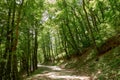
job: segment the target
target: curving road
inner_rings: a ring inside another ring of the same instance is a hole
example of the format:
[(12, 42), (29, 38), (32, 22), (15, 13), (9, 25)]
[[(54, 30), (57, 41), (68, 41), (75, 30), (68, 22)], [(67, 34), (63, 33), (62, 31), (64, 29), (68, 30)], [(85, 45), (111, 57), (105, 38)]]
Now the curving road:
[(41, 71), (36, 74), (32, 76), (31, 76), (25, 80), (91, 80), (90, 77), (86, 76), (79, 76), (74, 74), (74, 71), (63, 69), (57, 66), (50, 66), (42, 65), (38, 65), (38, 70)]

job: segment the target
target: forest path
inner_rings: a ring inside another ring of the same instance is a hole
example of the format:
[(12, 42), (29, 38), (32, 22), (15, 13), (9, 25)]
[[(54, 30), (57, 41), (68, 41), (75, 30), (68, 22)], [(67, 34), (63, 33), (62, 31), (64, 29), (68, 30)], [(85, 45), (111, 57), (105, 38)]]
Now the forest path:
[(72, 70), (69, 70), (63, 69), (58, 66), (52, 66), (42, 65), (38, 65), (38, 69), (36, 74), (35, 72), (35, 75), (31, 76), (25, 80), (90, 80), (90, 77), (86, 76), (81, 76), (73, 74), (76, 72)]

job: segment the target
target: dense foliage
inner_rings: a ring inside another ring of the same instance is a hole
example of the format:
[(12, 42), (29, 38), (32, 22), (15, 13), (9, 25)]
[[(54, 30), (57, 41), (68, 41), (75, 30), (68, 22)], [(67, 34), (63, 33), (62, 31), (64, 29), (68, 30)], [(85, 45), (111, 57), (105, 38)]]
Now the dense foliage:
[[(28, 75), (32, 72), (37, 69), (37, 63), (47, 62), (51, 62), (55, 63), (60, 60), (63, 59), (69, 59), (74, 56), (82, 56), (86, 50), (90, 47), (95, 51), (94, 57), (96, 57), (103, 52), (101, 52), (101, 46), (104, 47), (103, 45), (107, 39), (108, 39), (113, 36), (117, 35), (117, 37), (120, 33), (120, 0), (1, 0), (0, 3), (0, 80), (19, 80), (22, 76), (27, 74)], [(119, 40), (118, 40), (114, 43), (120, 45)], [(112, 46), (108, 47), (110, 48), (106, 48), (106, 51), (110, 49)], [(112, 39), (111, 41), (108, 42), (112, 42)]]

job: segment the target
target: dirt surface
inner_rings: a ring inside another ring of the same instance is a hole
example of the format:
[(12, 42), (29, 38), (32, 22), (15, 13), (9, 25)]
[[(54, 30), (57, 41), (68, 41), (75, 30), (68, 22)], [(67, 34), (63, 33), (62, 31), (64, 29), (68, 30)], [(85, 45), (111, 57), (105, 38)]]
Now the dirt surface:
[(91, 80), (90, 77), (86, 76), (83, 76), (75, 75), (75, 72), (73, 70), (69, 70), (63, 69), (57, 66), (50, 66), (42, 65), (38, 65), (38, 69), (36, 73), (28, 78), (24, 79), (27, 80)]

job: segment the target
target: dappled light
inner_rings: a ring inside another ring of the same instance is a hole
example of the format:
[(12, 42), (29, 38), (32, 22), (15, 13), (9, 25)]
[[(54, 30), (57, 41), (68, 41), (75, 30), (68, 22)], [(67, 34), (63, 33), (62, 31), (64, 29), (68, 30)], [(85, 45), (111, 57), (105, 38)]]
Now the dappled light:
[(120, 0), (0, 0), (0, 80), (120, 80)]
[(52, 66), (42, 65), (38, 65), (39, 69), (41, 69), (41, 67), (44, 68), (42, 67), (46, 68), (50, 68), (45, 70), (40, 74), (38, 74), (40, 73), (36, 74), (29, 78), (26, 79), (29, 80), (35, 80), (33, 79), (39, 80), (40, 79), (45, 80), (47, 78), (49, 80), (90, 80), (90, 77), (86, 76), (81, 76), (73, 74), (73, 71), (62, 69), (60, 67), (56, 66)]
[(38, 67), (45, 67), (49, 68), (53, 70), (59, 70), (57, 71), (62, 70), (64, 70), (57, 66), (52, 66), (42, 65), (38, 65)]

